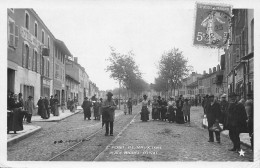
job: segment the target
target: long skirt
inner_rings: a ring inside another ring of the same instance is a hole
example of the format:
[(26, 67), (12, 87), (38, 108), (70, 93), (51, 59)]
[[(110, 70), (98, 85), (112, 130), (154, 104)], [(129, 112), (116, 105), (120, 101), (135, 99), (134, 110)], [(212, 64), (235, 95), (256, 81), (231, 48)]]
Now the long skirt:
[(184, 119), (183, 112), (181, 109), (177, 109), (176, 116), (176, 122), (180, 124), (183, 124), (184, 123)]
[(94, 117), (99, 117), (100, 116), (99, 113), (99, 107), (95, 107), (94, 110)]
[(146, 121), (149, 120), (149, 112), (147, 107), (145, 106), (143, 106), (141, 112), (141, 119), (142, 121)]
[(59, 116), (59, 112), (58, 105), (56, 103), (54, 106), (54, 116)]
[(41, 106), (39, 107), (38, 108), (38, 114), (42, 117), (40, 118), (47, 119), (48, 117), (47, 110), (46, 112), (45, 106)]
[(157, 108), (153, 108), (152, 111), (152, 119), (154, 119), (155, 120), (160, 118), (159, 110)]
[(174, 122), (175, 120), (175, 111), (173, 107), (171, 106), (169, 106), (168, 111), (168, 119), (169, 123), (170, 121)]
[(23, 130), (23, 118), (25, 114), (25, 113), (20, 110), (19, 108), (15, 108), (14, 111), (15, 112), (8, 113), (7, 118), (7, 127), (8, 131), (19, 131)]
[(86, 118), (90, 118), (91, 116), (91, 109), (89, 108), (85, 109), (84, 110), (84, 120)]
[(167, 110), (164, 106), (162, 109), (161, 107), (161, 119), (163, 120), (167, 118), (166, 115)]

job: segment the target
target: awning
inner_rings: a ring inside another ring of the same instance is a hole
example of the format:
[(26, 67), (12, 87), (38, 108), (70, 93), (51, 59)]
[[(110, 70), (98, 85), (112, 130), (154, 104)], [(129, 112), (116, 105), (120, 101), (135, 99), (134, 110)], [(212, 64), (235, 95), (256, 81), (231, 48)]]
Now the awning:
[(241, 58), (242, 60), (246, 60), (250, 59), (254, 57), (254, 52), (252, 52), (247, 55)]

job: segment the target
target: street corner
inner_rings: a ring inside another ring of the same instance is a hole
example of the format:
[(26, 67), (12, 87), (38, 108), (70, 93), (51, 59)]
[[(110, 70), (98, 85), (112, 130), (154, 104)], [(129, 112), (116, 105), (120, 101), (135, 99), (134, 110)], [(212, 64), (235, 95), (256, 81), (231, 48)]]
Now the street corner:
[(17, 132), (15, 135), (12, 130), (7, 136), (7, 146), (11, 146), (11, 145), (20, 141), (41, 130), (41, 127), (40, 126), (32, 125), (23, 125), (23, 130), (21, 131), (17, 131)]

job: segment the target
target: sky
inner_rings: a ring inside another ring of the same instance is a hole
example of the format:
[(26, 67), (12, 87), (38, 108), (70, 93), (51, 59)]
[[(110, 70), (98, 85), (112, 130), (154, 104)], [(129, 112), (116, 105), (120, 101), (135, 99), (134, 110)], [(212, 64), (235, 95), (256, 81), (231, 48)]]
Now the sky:
[(66, 1), (58, 7), (45, 7), (38, 6), (33, 8), (55, 37), (64, 42), (74, 57), (78, 57), (78, 62), (85, 68), (90, 80), (97, 84), (100, 90), (112, 89), (118, 86), (118, 82), (109, 77), (109, 72), (104, 71), (109, 63), (106, 59), (110, 56), (110, 46), (114, 47), (119, 53), (126, 53), (132, 49), (135, 54), (135, 60), (140, 69), (143, 74), (143, 79), (149, 83), (153, 83), (158, 71), (158, 61), (163, 53), (175, 47), (180, 49), (183, 53), (184, 57), (188, 59), (188, 65), (192, 65), (195, 72), (202, 73), (219, 64), (219, 56), (223, 51), (219, 54), (217, 49), (202, 48), (193, 46), (193, 39), (195, 20), (195, 1), (183, 1), (181, 4), (180, 1), (127, 1), (123, 2), (117, 1), (100, 1), (96, 2), (92, 1), (77, 1), (77, 3)]

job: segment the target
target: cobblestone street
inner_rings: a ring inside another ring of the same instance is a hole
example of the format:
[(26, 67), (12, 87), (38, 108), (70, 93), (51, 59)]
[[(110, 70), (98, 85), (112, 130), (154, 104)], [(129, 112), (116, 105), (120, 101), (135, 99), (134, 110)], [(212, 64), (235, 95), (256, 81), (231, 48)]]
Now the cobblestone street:
[(134, 121), (124, 133), (118, 137), (118, 138), (103, 154), (99, 159), (105, 161), (252, 161), (253, 155), (249, 149), (243, 146), (241, 146), (245, 152), (245, 156), (239, 156), (239, 154), (227, 150), (232, 147), (230, 139), (225, 136), (221, 136), (221, 144), (208, 142), (208, 130), (201, 127), (201, 116), (203, 115), (201, 107), (192, 107), (191, 114), (191, 125), (189, 126), (186, 124), (180, 125), (175, 123), (171, 123), (160, 121), (154, 121), (144, 122), (140, 121), (140, 115), (137, 116)]

